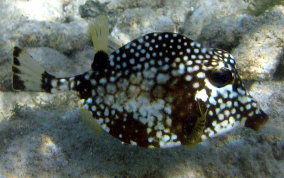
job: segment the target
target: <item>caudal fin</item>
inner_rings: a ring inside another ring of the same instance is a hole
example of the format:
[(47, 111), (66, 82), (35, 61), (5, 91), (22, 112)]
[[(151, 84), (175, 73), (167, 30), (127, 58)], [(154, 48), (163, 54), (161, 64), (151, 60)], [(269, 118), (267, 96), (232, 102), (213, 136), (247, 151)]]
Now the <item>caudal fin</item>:
[(42, 66), (37, 63), (33, 58), (33, 57), (24, 51), (17, 47), (15, 47), (13, 53), (13, 62), (12, 66), (13, 76), (13, 87), (15, 90), (34, 91), (43, 91), (42, 84), (42, 77), (45, 72), (45, 71)]
[(109, 22), (107, 17), (103, 15), (101, 15), (97, 17), (94, 22), (89, 25), (89, 35), (90, 35), (94, 46), (95, 54), (99, 51), (102, 51), (107, 52), (108, 46), (109, 27)]
[(12, 65), (13, 77), (13, 88), (16, 90), (25, 91), (29, 91), (55, 93), (62, 91), (72, 89), (75, 85), (74, 77), (72, 78), (58, 78), (46, 72), (43, 67), (34, 60), (33, 57), (24, 50), (20, 49), (19, 47), (15, 47), (13, 53), (13, 61)]

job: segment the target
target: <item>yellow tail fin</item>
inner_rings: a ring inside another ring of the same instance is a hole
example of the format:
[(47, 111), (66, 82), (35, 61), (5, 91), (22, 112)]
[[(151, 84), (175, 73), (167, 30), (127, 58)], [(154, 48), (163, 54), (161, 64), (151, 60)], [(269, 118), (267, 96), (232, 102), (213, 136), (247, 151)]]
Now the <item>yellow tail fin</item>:
[(95, 54), (99, 51), (103, 51), (107, 53), (108, 45), (109, 27), (109, 22), (107, 17), (103, 15), (101, 15), (97, 17), (94, 22), (89, 25), (89, 34), (91, 37), (94, 47)]
[(43, 75), (45, 71), (43, 67), (39, 64), (37, 62), (31, 55), (24, 50), (23, 50), (18, 47), (14, 47), (13, 56), (12, 70), (13, 72), (13, 87), (15, 90), (36, 91), (43, 91), (42, 86), (42, 82), (43, 80), (42, 75)]

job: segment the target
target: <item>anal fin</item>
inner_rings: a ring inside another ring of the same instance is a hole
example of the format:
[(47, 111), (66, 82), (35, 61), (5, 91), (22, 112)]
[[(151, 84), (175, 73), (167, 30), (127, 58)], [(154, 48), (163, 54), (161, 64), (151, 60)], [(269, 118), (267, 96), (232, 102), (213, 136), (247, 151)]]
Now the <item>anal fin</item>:
[(103, 133), (103, 129), (101, 127), (93, 117), (91, 111), (90, 111), (86, 109), (81, 109), (80, 112), (83, 118), (84, 123), (89, 127), (92, 131), (93, 132), (97, 135), (101, 135)]

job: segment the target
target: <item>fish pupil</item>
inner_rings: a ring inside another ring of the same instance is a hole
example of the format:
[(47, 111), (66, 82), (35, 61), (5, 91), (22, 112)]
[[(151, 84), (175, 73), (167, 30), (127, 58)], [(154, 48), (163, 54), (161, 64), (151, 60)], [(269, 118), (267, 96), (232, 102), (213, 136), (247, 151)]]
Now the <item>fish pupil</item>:
[(216, 70), (209, 72), (209, 79), (211, 83), (215, 86), (219, 88), (224, 86), (231, 82), (233, 78), (232, 75), (232, 73), (227, 69), (219, 69), (221, 70)]

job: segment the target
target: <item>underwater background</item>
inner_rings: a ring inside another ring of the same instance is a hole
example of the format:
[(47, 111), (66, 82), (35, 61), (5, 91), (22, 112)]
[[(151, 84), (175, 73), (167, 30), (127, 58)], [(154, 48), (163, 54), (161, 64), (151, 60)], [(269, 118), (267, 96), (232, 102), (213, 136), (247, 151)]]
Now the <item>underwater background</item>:
[[(187, 177), (283, 177), (284, 173), (284, 35), (284, 3), (280, 0), (155, 0), (99, 0), (95, 1), (77, 0), (0, 0), (0, 7), (0, 177)], [(245, 81), (246, 88), (269, 116), (271, 120), (258, 132), (245, 128), (240, 128), (192, 148), (180, 147), (165, 149), (148, 149), (127, 145), (123, 145), (117, 140), (106, 134), (97, 136), (91, 132), (83, 122), (79, 107), (79, 99), (73, 92), (65, 92), (54, 95), (42, 93), (20, 92), (13, 92), (12, 87), (11, 54), (14, 46), (19, 46), (28, 50), (36, 60), (42, 64), (49, 72), (61, 77), (78, 74), (89, 69), (93, 59), (93, 49), (91, 41), (87, 34), (88, 25), (94, 18), (102, 13), (109, 17), (111, 27), (109, 51), (111, 51), (140, 36), (152, 32), (178, 32), (209, 47), (227, 50), (235, 57), (239, 73)]]

